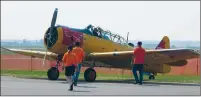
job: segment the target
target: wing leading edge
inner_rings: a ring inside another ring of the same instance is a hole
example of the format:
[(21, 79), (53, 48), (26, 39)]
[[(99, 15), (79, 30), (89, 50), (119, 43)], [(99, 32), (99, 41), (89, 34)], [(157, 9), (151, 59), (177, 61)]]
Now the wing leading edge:
[(44, 57), (46, 53), (46, 59), (49, 60), (56, 60), (58, 55), (54, 53), (50, 52), (47, 52), (47, 55), (46, 52), (42, 51), (35, 51), (29, 50), (15, 49), (10, 49), (1, 47), (2, 49), (12, 52), (24, 55), (29, 56), (40, 58), (44, 58)]

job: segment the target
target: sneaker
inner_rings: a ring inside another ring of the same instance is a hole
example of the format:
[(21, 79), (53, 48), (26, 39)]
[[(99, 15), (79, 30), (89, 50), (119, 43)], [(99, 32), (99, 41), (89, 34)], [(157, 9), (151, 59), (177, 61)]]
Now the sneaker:
[(68, 89), (68, 91), (72, 91), (72, 89)]
[(72, 91), (73, 89), (73, 85), (72, 83), (69, 90)]
[(142, 85), (142, 81), (141, 83), (138, 84), (141, 85)]

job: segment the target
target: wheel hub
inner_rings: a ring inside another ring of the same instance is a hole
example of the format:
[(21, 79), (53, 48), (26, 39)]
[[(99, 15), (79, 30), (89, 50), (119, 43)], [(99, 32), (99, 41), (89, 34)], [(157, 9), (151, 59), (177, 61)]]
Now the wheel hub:
[(94, 79), (95, 75), (95, 73), (94, 72), (90, 72), (89, 74), (89, 78), (92, 79)]

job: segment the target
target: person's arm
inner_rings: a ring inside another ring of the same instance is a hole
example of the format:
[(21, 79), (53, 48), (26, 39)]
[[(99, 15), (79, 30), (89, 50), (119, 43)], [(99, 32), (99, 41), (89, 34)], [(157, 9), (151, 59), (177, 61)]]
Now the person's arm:
[(62, 59), (62, 62), (65, 62), (66, 60), (66, 53), (65, 53)]
[(67, 58), (65, 57), (67, 57), (66, 53), (65, 53), (62, 59), (62, 70), (64, 70), (65, 64)]
[(138, 49), (137, 48), (135, 49), (134, 50), (133, 54), (136, 55)]
[(134, 58), (137, 51), (137, 49), (135, 49), (133, 53), (133, 55), (131, 60), (131, 64), (133, 64)]
[(83, 63), (85, 59), (85, 54), (83, 50), (82, 54), (83, 58), (82, 56), (82, 63)]
[(131, 66), (133, 64), (133, 60), (134, 56), (133, 54), (131, 61)]
[(75, 57), (76, 61), (75, 59), (76, 66), (77, 66), (79, 62), (78, 63), (78, 59), (79, 58)]
[(74, 56), (75, 60), (74, 59), (75, 63), (74, 61), (75, 65), (75, 70), (77, 73), (78, 68), (77, 70), (78, 64), (78, 59), (76, 55)]

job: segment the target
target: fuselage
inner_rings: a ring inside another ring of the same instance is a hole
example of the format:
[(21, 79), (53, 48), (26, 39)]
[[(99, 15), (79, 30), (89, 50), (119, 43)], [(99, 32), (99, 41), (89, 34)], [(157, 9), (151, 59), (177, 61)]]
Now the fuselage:
[[(84, 31), (85, 29), (79, 31), (79, 30), (63, 26), (56, 26), (54, 29), (52, 37), (48, 45), (47, 46), (47, 41), (46, 36), (44, 39), (45, 47), (49, 46), (49, 48), (46, 48), (51, 52), (53, 52), (57, 54), (63, 54), (67, 51), (67, 47), (70, 45), (73, 45), (76, 40), (79, 40), (81, 43), (82, 47), (86, 53), (97, 52), (105, 52), (120, 51), (124, 51), (133, 50), (133, 47), (129, 46), (125, 41), (120, 41), (124, 39), (120, 39), (116, 38), (116, 40), (112, 40), (111, 38), (106, 39), (102, 37), (102, 38), (95, 36), (94, 36), (92, 32), (88, 32)], [(45, 36), (47, 35), (49, 30), (48, 29), (45, 35)], [(115, 38), (114, 36), (113, 38)]]

